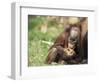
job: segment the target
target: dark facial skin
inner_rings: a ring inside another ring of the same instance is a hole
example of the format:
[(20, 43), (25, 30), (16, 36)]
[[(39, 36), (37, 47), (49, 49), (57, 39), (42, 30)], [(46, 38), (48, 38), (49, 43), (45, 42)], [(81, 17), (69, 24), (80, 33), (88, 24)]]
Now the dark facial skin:
[(75, 26), (76, 27), (73, 26), (70, 30), (69, 34), (69, 38), (68, 41), (73, 44), (77, 43), (78, 40), (80, 35), (80, 29), (79, 28)]

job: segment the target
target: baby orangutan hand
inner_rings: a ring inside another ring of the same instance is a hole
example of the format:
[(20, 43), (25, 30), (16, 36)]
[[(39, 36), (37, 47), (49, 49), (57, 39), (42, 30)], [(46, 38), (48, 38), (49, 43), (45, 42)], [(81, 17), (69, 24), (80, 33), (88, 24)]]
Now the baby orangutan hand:
[(66, 56), (70, 56), (68, 57), (72, 56), (76, 54), (74, 50), (70, 48), (65, 48), (64, 51)]

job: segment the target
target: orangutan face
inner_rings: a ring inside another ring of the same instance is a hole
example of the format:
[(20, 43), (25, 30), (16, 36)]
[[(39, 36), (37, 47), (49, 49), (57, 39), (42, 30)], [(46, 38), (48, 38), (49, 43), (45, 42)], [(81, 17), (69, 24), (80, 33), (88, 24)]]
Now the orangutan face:
[(80, 31), (79, 27), (75, 26), (74, 26), (72, 27), (71, 28), (69, 34), (69, 42), (73, 44), (76, 44), (79, 39), (80, 35)]

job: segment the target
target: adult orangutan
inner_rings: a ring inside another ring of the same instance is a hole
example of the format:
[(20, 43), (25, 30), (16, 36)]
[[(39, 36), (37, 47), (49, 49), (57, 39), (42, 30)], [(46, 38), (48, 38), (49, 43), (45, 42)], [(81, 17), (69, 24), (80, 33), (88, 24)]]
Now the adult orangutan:
[[(66, 29), (59, 35), (53, 45), (50, 47), (46, 61), (47, 64), (52, 64), (52, 62), (55, 62), (61, 64), (67, 63), (66, 62), (71, 64), (80, 63), (82, 62), (84, 48), (83, 50), (83, 39), (81, 39), (85, 36), (82, 36), (82, 25), (78, 23), (79, 24), (72, 24), (68, 25)], [(83, 20), (82, 21), (83, 23)]]

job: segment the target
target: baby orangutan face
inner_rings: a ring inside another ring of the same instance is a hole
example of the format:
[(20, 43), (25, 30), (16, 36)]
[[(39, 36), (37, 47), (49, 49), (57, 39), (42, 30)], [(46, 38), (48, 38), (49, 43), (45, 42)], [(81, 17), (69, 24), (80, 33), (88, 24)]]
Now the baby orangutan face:
[(75, 44), (73, 44), (69, 42), (68, 45), (68, 47), (64, 49), (64, 53), (65, 51), (66, 56), (71, 57), (75, 55), (76, 54), (74, 50), (75, 48)]

